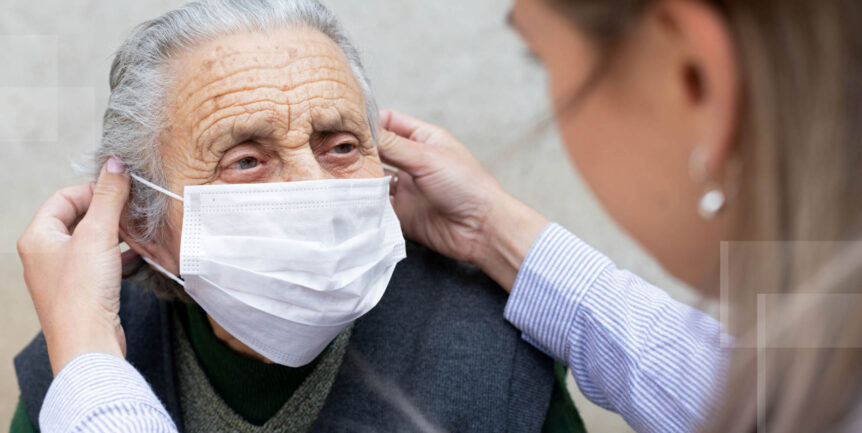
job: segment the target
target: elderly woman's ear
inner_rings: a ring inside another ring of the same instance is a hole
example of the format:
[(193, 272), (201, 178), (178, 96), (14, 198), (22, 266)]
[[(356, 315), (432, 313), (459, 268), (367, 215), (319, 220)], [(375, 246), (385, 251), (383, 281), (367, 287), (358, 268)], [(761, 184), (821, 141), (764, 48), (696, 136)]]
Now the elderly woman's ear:
[(122, 277), (127, 278), (135, 274), (145, 263), (137, 252), (132, 249), (128, 249), (121, 254), (122, 272)]
[[(157, 236), (150, 240), (141, 240), (141, 237), (136, 235), (134, 231), (135, 224), (130, 222), (125, 215), (120, 221), (119, 232), (121, 240), (127, 244), (133, 253), (129, 253), (128, 264), (125, 255), (123, 263), (123, 275), (126, 276), (133, 274), (142, 266), (147, 266), (140, 258), (146, 258), (151, 260), (164, 266), (166, 270), (175, 274), (179, 274), (179, 264), (176, 259), (177, 255), (173, 253), (160, 240), (161, 236)], [(133, 258), (137, 255), (137, 259)]]

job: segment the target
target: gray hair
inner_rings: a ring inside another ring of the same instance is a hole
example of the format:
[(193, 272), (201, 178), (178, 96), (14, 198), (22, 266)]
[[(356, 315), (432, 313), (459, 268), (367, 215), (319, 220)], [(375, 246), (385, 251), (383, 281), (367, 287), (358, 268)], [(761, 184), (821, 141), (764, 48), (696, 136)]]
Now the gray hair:
[[(186, 50), (216, 37), (244, 31), (264, 31), (295, 27), (308, 27), (318, 30), (332, 39), (343, 52), (364, 94), (369, 125), (373, 138), (377, 141), (378, 111), (359, 55), (333, 14), (316, 0), (197, 0), (138, 25), (118, 50), (112, 64), (110, 75), (110, 95), (103, 121), (103, 133), (101, 145), (94, 155), (94, 167), (101, 167), (111, 155), (121, 159), (130, 171), (159, 185), (167, 185), (159, 143), (165, 117), (167, 83), (172, 83), (165, 71), (166, 64)], [(129, 228), (138, 242), (152, 241), (166, 225), (166, 212), (169, 198), (133, 181), (127, 216), (134, 226)], [(137, 279), (146, 281), (161, 297), (172, 298), (184, 295), (174, 283), (145, 267), (138, 272)]]

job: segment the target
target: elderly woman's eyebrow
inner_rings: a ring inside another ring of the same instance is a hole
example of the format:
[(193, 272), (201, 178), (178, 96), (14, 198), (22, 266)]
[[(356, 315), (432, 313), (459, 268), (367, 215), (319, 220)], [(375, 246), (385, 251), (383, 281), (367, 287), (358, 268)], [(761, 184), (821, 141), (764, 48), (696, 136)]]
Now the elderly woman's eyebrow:
[(208, 153), (215, 154), (220, 154), (236, 144), (253, 140), (271, 134), (274, 128), (271, 121), (260, 120), (251, 122), (235, 123), (227, 127), (220, 127), (215, 124), (203, 132), (196, 140), (196, 148), (201, 156)]
[(371, 127), (368, 123), (364, 106), (360, 107), (346, 101), (341, 103), (336, 103), (325, 109), (311, 114), (311, 126), (317, 132), (350, 132), (361, 136)]
[(314, 118), (312, 125), (317, 132), (334, 132), (346, 130), (344, 115), (339, 111), (337, 115)]
[[(216, 122), (205, 130), (197, 138), (195, 148), (200, 155), (210, 154), (217, 155), (225, 151), (234, 145), (258, 139), (270, 138), (276, 129), (271, 118), (266, 117), (247, 122), (239, 122), (221, 126)], [(312, 128), (318, 133), (341, 132), (351, 132), (361, 136), (367, 127), (363, 114), (355, 109), (348, 109), (344, 107), (339, 107), (334, 109), (311, 115), (310, 122)]]

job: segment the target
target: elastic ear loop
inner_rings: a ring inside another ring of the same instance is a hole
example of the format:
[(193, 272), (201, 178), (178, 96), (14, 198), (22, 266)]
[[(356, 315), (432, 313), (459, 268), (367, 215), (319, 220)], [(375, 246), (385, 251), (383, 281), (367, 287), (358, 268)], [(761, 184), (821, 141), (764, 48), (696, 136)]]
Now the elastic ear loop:
[(131, 178), (153, 189), (177, 200), (184, 202), (184, 198), (180, 196), (139, 176), (133, 173), (129, 173)]
[[(133, 173), (129, 173), (131, 178), (153, 189), (179, 201), (184, 202), (182, 197), (172, 192), (136, 175)], [(145, 262), (149, 264), (159, 272), (171, 279), (183, 287), (185, 287), (185, 282), (181, 279), (173, 274), (157, 263), (146, 257), (142, 257)]]
[(168, 271), (163, 267), (157, 263), (149, 259), (150, 258), (143, 257), (144, 261), (152, 266), (159, 272), (168, 277), (180, 285), (185, 287), (185, 282), (179, 278)]

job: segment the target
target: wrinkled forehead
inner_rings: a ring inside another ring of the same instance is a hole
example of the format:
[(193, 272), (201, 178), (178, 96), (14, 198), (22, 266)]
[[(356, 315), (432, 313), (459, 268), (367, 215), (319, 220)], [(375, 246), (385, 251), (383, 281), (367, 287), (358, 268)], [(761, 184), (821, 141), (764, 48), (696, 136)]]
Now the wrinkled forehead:
[(201, 149), (218, 145), (220, 141), (235, 141), (244, 135), (255, 136), (270, 134), (294, 135), (298, 139), (314, 130), (345, 130), (370, 137), (363, 93), (346, 57), (334, 41), (319, 31), (307, 28), (259, 33), (240, 33), (217, 37), (177, 55), (168, 68), (168, 75), (174, 80), (167, 95), (171, 127), (186, 135), (189, 140)]

